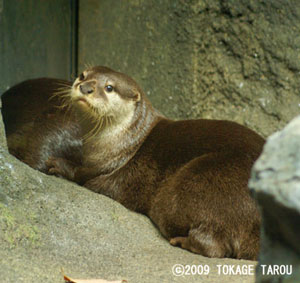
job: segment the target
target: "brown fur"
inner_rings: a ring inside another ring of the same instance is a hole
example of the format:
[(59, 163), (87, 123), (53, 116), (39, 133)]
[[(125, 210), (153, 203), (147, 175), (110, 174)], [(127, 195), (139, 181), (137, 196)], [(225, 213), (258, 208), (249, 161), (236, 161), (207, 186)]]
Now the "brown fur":
[(68, 85), (71, 86), (70, 82), (56, 79), (44, 78), (24, 81), (13, 87), (7, 91), (1, 96), (2, 104), (2, 111), (9, 151), (18, 158), (32, 167), (48, 174), (48, 168), (45, 162), (52, 156), (58, 156), (71, 161), (78, 165), (81, 164), (82, 150), (82, 144), (79, 125), (71, 111), (66, 112), (66, 109), (60, 107), (62, 102), (60, 98), (53, 95), (60, 89)]
[[(250, 259), (256, 259), (259, 248), (259, 237), (260, 217), (255, 203), (250, 196), (247, 186), (251, 167), (261, 152), (264, 140), (253, 131), (233, 122), (214, 120), (204, 120), (170, 121), (155, 111), (137, 84), (131, 79), (124, 75), (102, 67), (94, 67), (73, 84), (73, 88), (82, 86), (81, 91), (90, 96), (91, 101), (103, 96), (103, 101), (107, 101), (107, 94), (101, 91), (104, 85), (101, 80), (108, 77), (114, 81), (119, 95), (122, 99), (135, 101), (135, 114), (128, 128), (106, 142), (105, 135), (102, 130), (89, 139), (83, 139), (82, 147), (77, 145), (77, 153), (82, 151), (81, 158), (67, 158), (62, 148), (70, 148), (71, 138), (65, 140), (62, 147), (57, 146), (41, 155), (50, 157), (46, 162), (44, 157), (41, 162), (48, 168), (50, 174), (57, 174), (82, 184), (93, 191), (109, 196), (130, 209), (148, 215), (161, 232), (172, 244), (209, 257), (228, 257)], [(66, 120), (62, 122), (63, 112), (56, 112), (58, 123), (51, 123), (47, 130), (43, 126), (39, 131), (38, 138), (32, 141), (31, 154), (36, 159), (40, 158), (41, 145), (49, 142), (48, 131), (60, 135), (61, 129), (69, 134), (80, 144), (87, 122), (79, 118), (84, 110), (73, 107), (77, 115), (68, 114)], [(6, 93), (3, 100), (4, 118), (8, 139), (24, 124), (19, 119), (15, 124), (9, 121), (9, 110), (8, 97)], [(90, 94), (91, 80), (96, 80), (97, 84), (93, 94)], [(107, 151), (113, 153), (112, 162), (103, 157)], [(29, 106), (32, 116), (42, 110)], [(52, 89), (40, 89), (47, 98)], [(26, 96), (32, 101), (33, 91), (27, 90)], [(50, 124), (45, 118), (39, 121), (39, 125)], [(31, 135), (38, 130), (34, 128), (24, 135)], [(15, 94), (25, 88), (26, 83), (13, 93)], [(12, 147), (8, 142), (11, 152), (16, 152)], [(39, 81), (29, 81), (34, 85)], [(30, 166), (34, 165), (23, 158)], [(76, 131), (70, 130), (74, 126)], [(27, 150), (25, 155), (30, 155)]]

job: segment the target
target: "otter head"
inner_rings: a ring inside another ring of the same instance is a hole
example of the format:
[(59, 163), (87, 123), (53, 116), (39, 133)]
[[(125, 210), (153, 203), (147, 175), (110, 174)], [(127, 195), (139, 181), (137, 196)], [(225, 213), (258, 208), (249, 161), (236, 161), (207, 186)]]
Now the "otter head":
[(75, 105), (84, 113), (92, 114), (93, 117), (97, 119), (104, 118), (108, 118), (119, 123), (125, 120), (131, 119), (133, 116), (137, 105), (140, 101), (142, 97), (142, 92), (140, 88), (134, 80), (124, 74), (112, 70), (106, 67), (97, 66), (86, 70), (77, 78), (73, 84), (71, 94), (71, 98)]

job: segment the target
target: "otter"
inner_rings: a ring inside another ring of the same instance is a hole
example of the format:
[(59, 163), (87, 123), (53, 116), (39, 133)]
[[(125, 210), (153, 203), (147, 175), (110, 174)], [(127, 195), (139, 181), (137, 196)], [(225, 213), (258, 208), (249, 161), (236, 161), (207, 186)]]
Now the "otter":
[(62, 107), (62, 98), (65, 94), (65, 87), (71, 87), (72, 83), (62, 80), (46, 78), (28, 80), (11, 88), (1, 96), (2, 104), (2, 113), (9, 152), (25, 163), (36, 169), (48, 174), (48, 168), (45, 163), (51, 156), (60, 156), (77, 164), (81, 164), (82, 148), (82, 141), (80, 137), (80, 127), (71, 111), (66, 111), (66, 108)]
[[(154, 108), (138, 84), (129, 76), (106, 67), (97, 66), (86, 70), (71, 84), (64, 81), (45, 79), (27, 81), (9, 90), (3, 97), (3, 116), (10, 152), (31, 166), (48, 174), (56, 175), (78, 183), (93, 191), (107, 196), (119, 202), (129, 209), (147, 215), (171, 244), (208, 257), (226, 257), (255, 260), (259, 250), (260, 215), (255, 201), (252, 199), (247, 185), (252, 165), (261, 153), (264, 142), (262, 137), (250, 129), (231, 121), (205, 119), (174, 121), (165, 117)], [(39, 107), (33, 104), (33, 99), (39, 95), (43, 104)], [(64, 88), (51, 99), (58, 84), (63, 84)], [(22, 109), (16, 114), (13, 109)], [(23, 107), (24, 100), (30, 101)], [(33, 143), (30, 147), (26, 148), (27, 143)]]

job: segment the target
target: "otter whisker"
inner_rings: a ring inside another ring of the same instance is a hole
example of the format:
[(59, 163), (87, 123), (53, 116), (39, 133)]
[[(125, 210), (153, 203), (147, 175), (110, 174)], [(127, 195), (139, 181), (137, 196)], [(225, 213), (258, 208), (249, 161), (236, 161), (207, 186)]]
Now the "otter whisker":
[(55, 88), (58, 89), (70, 89), (73, 87), (70, 85), (64, 85), (58, 84), (59, 86)]
[(105, 125), (106, 126), (108, 126), (108, 116), (104, 116), (105, 120), (104, 119)]
[(90, 112), (85, 112), (83, 116), (81, 117), (81, 121), (85, 122), (86, 120), (89, 123), (95, 123), (95, 124), (94, 128), (87, 133), (83, 136), (83, 140), (87, 140), (88, 139), (92, 136), (93, 136), (94, 131), (98, 124), (99, 124), (99, 119), (101, 118), (96, 118), (95, 115), (91, 114), (94, 112), (94, 110), (92, 106), (90, 109), (91, 110)]
[(61, 82), (57, 82), (56, 84), (61, 86), (64, 87), (68, 88), (72, 88), (72, 85), (70, 84), (65, 83)]
[(65, 121), (69, 120), (68, 119), (67, 117), (71, 117), (75, 116), (73, 114), (74, 108), (71, 106), (73, 106), (72, 103), (66, 103), (66, 105), (64, 105), (65, 109), (65, 111), (63, 119)]
[(90, 131), (85, 135), (84, 135), (83, 139), (86, 141), (88, 141), (97, 135), (100, 131), (102, 127), (103, 121), (102, 117), (101, 119), (97, 121), (93, 129)]
[[(103, 122), (103, 118), (102, 118), (99, 123), (98, 129), (97, 127), (95, 134), (93, 135), (96, 136), (97, 136), (101, 130), (102, 128)], [(105, 125), (104, 126), (105, 128)]]
[(66, 90), (64, 91), (57, 91), (53, 93), (48, 100), (49, 101), (50, 101), (55, 98), (59, 98), (68, 97), (70, 96), (71, 92), (69, 89), (68, 91)]
[(92, 66), (93, 65), (89, 62), (87, 62), (83, 65), (85, 65), (85, 69), (90, 69)]
[(64, 94), (69, 94), (72, 92), (69, 90), (58, 90), (52, 93), (54, 94), (51, 96), (56, 96)]
[(112, 116), (108, 116), (109, 124), (110, 128), (113, 124), (113, 117)]
[(57, 97), (62, 97), (60, 98), (66, 97), (70, 97), (70, 92), (57, 92), (53, 94), (50, 98)]

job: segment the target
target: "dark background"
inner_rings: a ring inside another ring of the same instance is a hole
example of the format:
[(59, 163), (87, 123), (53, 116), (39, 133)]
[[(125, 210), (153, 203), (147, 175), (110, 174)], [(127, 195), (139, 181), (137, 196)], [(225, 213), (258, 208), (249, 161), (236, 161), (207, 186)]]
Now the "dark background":
[(1, 64), (0, 71), (1, 80), (0, 85), (0, 89), (1, 93), (14, 84), (26, 79), (46, 76), (69, 79), (74, 76), (76, 71), (75, 60), (76, 43), (74, 39), (76, 23), (75, 21), (76, 11), (76, 1), (56, 0), (47, 1), (25, 0), (0, 0), (0, 60)]
[(129, 1), (117, 0), (53, 0), (49, 1), (35, 0), (0, 0), (0, 89), (1, 93), (14, 84), (25, 79), (46, 76), (71, 80), (88, 65), (105, 65), (126, 73), (131, 76), (140, 84), (155, 106), (166, 115), (175, 119), (196, 118), (210, 118), (234, 120), (254, 129), (265, 136), (281, 128), (300, 112), (300, 1), (296, 0), (166, 0), (133, 0)]

